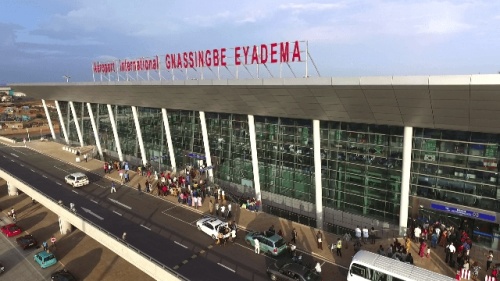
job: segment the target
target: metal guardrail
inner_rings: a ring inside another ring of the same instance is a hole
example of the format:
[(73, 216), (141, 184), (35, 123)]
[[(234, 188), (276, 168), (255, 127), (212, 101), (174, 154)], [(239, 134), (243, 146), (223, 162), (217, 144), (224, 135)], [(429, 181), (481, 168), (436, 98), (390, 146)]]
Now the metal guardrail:
[(90, 221), (77, 213), (79, 212), (74, 212), (67, 206), (63, 204), (60, 204), (60, 201), (54, 199), (43, 192), (8, 172), (4, 170), (5, 173), (16, 179), (21, 182), (26, 186), (31, 188), (36, 191), (40, 194), (54, 203), (59, 205), (66, 209), (74, 215), (80, 218), (80, 219), (93, 226), (110, 237), (125, 244), (128, 248), (132, 249), (138, 254), (144, 257), (158, 265), (161, 268), (167, 271), (174, 276), (180, 280), (184, 280), (189, 281), (190, 279), (180, 274), (169, 267), (163, 264), (159, 261), (148, 255), (142, 251), (128, 243), (124, 241), (119, 237), (118, 237), (113, 234)]

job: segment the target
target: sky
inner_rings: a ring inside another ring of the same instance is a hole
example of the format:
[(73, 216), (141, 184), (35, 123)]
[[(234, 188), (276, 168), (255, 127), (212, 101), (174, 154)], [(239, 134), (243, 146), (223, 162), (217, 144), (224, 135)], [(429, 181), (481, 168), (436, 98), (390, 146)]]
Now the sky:
[(310, 76), (330, 77), (432, 75), (449, 75), (498, 73), (500, 69), (500, 1), (491, 0), (451, 1), (417, 0), (366, 0), (338, 1), (266, 0), (236, 1), (232, 0), (202, 1), (185, 0), (181, 1), (161, 0), (128, 1), (123, 0), (0, 0), (0, 83), (65, 82), (64, 75), (71, 76), (70, 82), (93, 82), (92, 63), (153, 56), (157, 55), (164, 61), (165, 54), (241, 46), (249, 46), (307, 39), (309, 52), (319, 71)]

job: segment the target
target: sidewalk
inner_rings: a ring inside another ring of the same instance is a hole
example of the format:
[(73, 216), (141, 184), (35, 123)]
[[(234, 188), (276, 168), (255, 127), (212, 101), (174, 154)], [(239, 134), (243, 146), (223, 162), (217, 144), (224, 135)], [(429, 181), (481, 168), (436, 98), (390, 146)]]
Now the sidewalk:
[[(323, 250), (317, 249), (316, 237), (317, 229), (265, 213), (261, 212), (256, 213), (245, 209), (241, 209), (233, 204), (232, 212), (233, 218), (240, 228), (257, 231), (267, 230), (271, 225), (275, 226), (276, 231), (283, 230), (285, 240), (290, 241), (293, 227), (298, 231), (297, 248), (308, 253), (312, 253), (315, 257), (332, 262), (343, 267), (348, 268), (354, 251), (352, 241), (347, 250), (344, 245), (342, 258), (337, 257), (335, 252), (331, 253), (329, 248), (332, 243), (337, 241), (337, 238), (343, 238), (331, 233), (323, 232)], [(82, 161), (77, 163), (75, 154), (63, 149), (64, 145), (50, 141), (32, 141), (27, 143), (27, 147), (46, 155), (60, 160), (120, 183), (120, 178), (117, 171), (114, 171), (110, 174), (104, 174), (103, 169), (103, 162), (99, 160), (89, 158), (88, 162)], [(456, 270), (449, 267), (444, 261), (445, 253), (442, 247), (431, 249), (431, 258), (422, 258), (418, 256), (418, 245), (412, 244), (412, 254), (416, 265), (449, 276), (455, 276)], [(483, 280), (485, 275), (485, 270), (487, 249), (475, 247), (474, 251), (471, 251), (471, 258), (475, 261), (477, 260), (482, 268), (479, 280)], [(402, 237), (393, 237), (393, 238), (377, 239), (376, 244), (364, 244), (361, 249), (376, 252), (381, 244), (386, 249), (394, 240), (394, 238), (398, 238), (402, 241)], [(125, 185), (135, 189), (140, 183), (143, 191), (147, 177), (140, 176), (133, 171), (129, 171), (130, 175), (130, 182)], [(209, 214), (209, 201), (207, 198), (199, 209), (183, 205), (182, 206), (200, 214)], [(177, 203), (177, 198), (173, 196), (164, 196), (159, 198)], [(156, 197), (157, 192), (155, 188), (152, 189), (150, 195)]]

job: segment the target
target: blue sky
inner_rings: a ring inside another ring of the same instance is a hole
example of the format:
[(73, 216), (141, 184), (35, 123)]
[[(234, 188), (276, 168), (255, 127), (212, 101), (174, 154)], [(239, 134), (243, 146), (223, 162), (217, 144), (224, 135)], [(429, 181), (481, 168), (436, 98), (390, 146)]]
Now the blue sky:
[(0, 0), (1, 13), (0, 24), (0, 83), (31, 82), (63, 82), (63, 74), (71, 75), (71, 81), (92, 81), (91, 62), (157, 55), (161, 57), (168, 53), (299, 40), (308, 40), (310, 52), (322, 76), (439, 75), (498, 73), (500, 69), (500, 1), (487, 0), (459, 1), (404, 0), (398, 1), (368, 0), (338, 1), (285, 1), (277, 0), (229, 1), (155, 0), (147, 1), (101, 0)]

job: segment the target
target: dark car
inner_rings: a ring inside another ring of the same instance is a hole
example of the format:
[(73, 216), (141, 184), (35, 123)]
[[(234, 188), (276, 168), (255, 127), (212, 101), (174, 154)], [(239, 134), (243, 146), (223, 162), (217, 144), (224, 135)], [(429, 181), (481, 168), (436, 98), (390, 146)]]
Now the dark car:
[(26, 249), (37, 246), (38, 244), (36, 239), (31, 235), (25, 235), (16, 239), (17, 243), (21, 248)]
[(60, 281), (75, 281), (77, 280), (68, 270), (65, 269), (57, 271), (51, 274), (51, 280)]
[(295, 280), (304, 281), (320, 281), (321, 277), (315, 270), (299, 264), (295, 263), (288, 263), (279, 268), (268, 268), (267, 273), (271, 280), (275, 281), (278, 280), (290, 280), (297, 281)]

